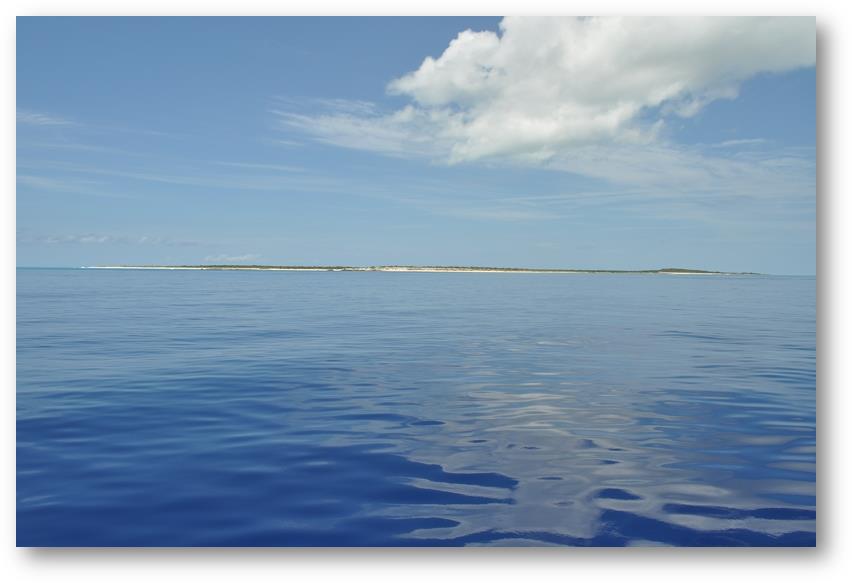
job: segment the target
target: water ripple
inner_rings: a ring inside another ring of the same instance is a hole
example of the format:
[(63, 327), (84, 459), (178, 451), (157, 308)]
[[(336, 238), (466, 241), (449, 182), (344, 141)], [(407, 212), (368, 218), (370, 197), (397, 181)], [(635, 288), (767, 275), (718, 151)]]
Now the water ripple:
[(813, 279), (588, 276), (491, 278), (476, 274), (418, 274), (173, 272), (18, 271), (17, 352), (17, 520), (19, 546), (278, 546), (345, 545), (808, 546), (816, 544), (815, 288)]

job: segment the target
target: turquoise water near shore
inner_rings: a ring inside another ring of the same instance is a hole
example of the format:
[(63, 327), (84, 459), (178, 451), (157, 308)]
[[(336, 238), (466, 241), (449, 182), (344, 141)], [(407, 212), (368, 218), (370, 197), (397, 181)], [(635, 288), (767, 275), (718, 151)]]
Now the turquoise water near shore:
[(814, 545), (816, 528), (816, 280), (798, 277), (419, 273), (47, 270), (17, 270), (17, 541), (20, 546), (533, 545)]

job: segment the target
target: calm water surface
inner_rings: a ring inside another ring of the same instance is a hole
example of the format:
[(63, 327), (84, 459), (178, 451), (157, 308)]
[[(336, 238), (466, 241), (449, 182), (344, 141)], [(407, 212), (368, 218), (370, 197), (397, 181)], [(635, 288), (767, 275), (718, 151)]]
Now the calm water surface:
[(20, 546), (215, 545), (815, 545), (815, 360), (816, 284), (814, 278), (612, 275), (34, 270), (17, 271), (17, 541)]

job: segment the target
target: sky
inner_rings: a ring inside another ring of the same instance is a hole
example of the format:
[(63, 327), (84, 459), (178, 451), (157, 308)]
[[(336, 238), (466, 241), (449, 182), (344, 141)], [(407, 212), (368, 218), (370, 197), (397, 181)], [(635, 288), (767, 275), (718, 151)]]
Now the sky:
[(26, 18), (17, 18), (17, 261), (19, 266), (70, 266), (123, 264), (446, 265), (634, 269), (672, 267), (803, 275), (816, 273), (816, 39), (814, 18), (330, 18)]

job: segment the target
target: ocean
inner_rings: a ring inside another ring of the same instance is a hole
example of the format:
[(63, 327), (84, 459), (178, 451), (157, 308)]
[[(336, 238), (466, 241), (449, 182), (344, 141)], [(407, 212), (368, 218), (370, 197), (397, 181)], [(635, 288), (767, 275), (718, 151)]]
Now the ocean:
[(746, 276), (210, 271), (128, 271), (20, 268), (17, 272), (17, 545), (22, 546), (812, 546), (816, 544), (816, 279), (808, 277)]

